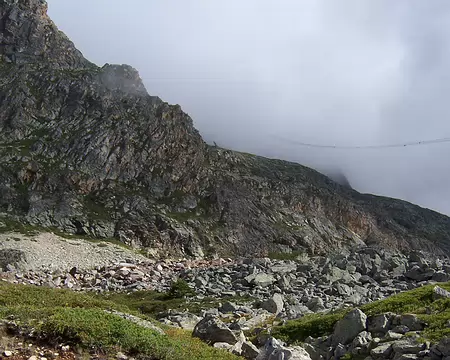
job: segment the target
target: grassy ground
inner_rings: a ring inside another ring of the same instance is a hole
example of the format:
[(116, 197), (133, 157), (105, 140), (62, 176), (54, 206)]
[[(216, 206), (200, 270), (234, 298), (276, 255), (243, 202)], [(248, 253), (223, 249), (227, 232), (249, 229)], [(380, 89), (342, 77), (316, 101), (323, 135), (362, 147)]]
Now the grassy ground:
[[(136, 292), (129, 295), (113, 293), (106, 295), (84, 294), (71, 291), (11, 284), (0, 282), (0, 319), (11, 316), (23, 326), (32, 326), (36, 331), (50, 339), (79, 345), (86, 349), (110, 353), (120, 350), (132, 354), (139, 354), (152, 359), (184, 359), (238, 359), (238, 357), (206, 345), (197, 339), (192, 338), (190, 333), (179, 329), (165, 328), (166, 336), (160, 334), (103, 311), (112, 309), (137, 315), (147, 319), (159, 312), (169, 309), (187, 309), (194, 313), (203, 308), (217, 306), (217, 300), (209, 299), (193, 302), (180, 297), (186, 289), (181, 284), (173, 291), (166, 294), (160, 294), (152, 292)], [(422, 335), (426, 340), (437, 341), (444, 336), (450, 336), (450, 299), (433, 300), (433, 286), (431, 285), (395, 295), (389, 298), (361, 306), (361, 310), (370, 316), (387, 312), (399, 314), (412, 313), (416, 314), (428, 324)], [(297, 320), (289, 321), (283, 326), (274, 327), (272, 335), (290, 343), (299, 343), (309, 336), (317, 337), (331, 334), (335, 323), (346, 314), (347, 310), (323, 315), (319, 314), (309, 315)], [(450, 291), (450, 283), (439, 285)]]
[[(158, 334), (150, 329), (146, 329), (117, 316), (104, 312), (105, 309), (113, 309), (124, 312), (140, 315), (117, 299), (103, 299), (93, 295), (77, 293), (66, 290), (57, 290), (48, 288), (9, 284), (0, 282), (0, 318), (11, 316), (22, 325), (33, 327), (37, 333), (53, 341), (76, 344), (87, 350), (113, 353), (119, 350), (134, 355), (138, 354), (150, 359), (159, 359), (170, 360), (181, 359), (185, 360), (210, 359), (237, 359), (239, 358), (226, 352), (208, 346), (197, 339), (192, 338), (189, 332), (176, 329), (166, 329), (166, 336)], [(136, 307), (135, 303), (130, 307)]]
[(0, 233), (4, 233), (15, 232), (29, 236), (33, 236), (38, 234), (39, 232), (39, 228), (31, 225), (27, 225), (8, 218), (2, 217), (0, 217)]
[[(428, 324), (422, 335), (426, 340), (436, 341), (443, 337), (450, 335), (450, 327), (447, 325), (450, 320), (450, 299), (445, 299), (433, 300), (433, 289), (434, 285), (429, 285), (409, 291), (400, 293), (389, 298), (364, 305), (359, 308), (369, 316), (390, 312), (401, 314), (412, 313), (416, 314)], [(303, 341), (309, 336), (317, 337), (331, 334), (333, 330), (335, 323), (343, 317), (351, 309), (323, 315), (319, 314), (308, 315), (300, 319), (289, 321), (283, 326), (275, 327), (272, 332), (273, 336), (280, 338), (290, 343), (298, 343)], [(450, 290), (450, 283), (438, 284), (447, 290)]]
[(251, 298), (233, 297), (224, 298), (220, 299), (207, 297), (201, 300), (193, 299), (187, 299), (171, 296), (167, 294), (150, 291), (139, 291), (128, 294), (124, 293), (112, 293), (101, 295), (101, 298), (109, 300), (117, 304), (126, 304), (130, 309), (152, 317), (158, 316), (158, 314), (163, 313), (170, 309), (184, 311), (186, 310), (194, 314), (199, 314), (202, 309), (207, 309), (217, 307), (225, 301), (229, 301), (238, 302), (238, 303), (251, 301)]

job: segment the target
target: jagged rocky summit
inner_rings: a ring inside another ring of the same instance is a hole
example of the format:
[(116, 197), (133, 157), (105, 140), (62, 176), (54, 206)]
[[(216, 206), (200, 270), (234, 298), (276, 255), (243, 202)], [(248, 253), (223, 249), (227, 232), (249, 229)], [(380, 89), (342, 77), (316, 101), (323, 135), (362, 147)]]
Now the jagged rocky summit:
[(448, 254), (450, 247), (450, 218), (399, 200), (362, 194), (334, 182), (316, 171), (296, 164), (208, 146), (194, 127), (191, 118), (177, 105), (170, 105), (148, 94), (136, 70), (126, 65), (107, 65), (99, 67), (86, 60), (67, 37), (59, 31), (47, 15), (47, 4), (41, 0), (0, 0), (0, 208), (3, 230), (37, 226), (97, 237), (115, 237), (128, 244), (149, 249), (160, 255), (181, 254), (195, 257), (248, 254), (263, 256), (270, 252), (308, 251), (319, 254), (330, 250), (367, 244), (402, 250), (413, 248)]

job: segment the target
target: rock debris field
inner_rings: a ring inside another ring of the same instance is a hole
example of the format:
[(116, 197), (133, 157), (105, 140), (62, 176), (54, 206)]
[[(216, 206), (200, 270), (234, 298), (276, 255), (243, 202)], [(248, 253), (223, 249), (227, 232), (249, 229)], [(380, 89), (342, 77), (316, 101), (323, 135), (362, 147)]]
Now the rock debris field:
[[(450, 355), (450, 347), (446, 343), (436, 344), (418, 343), (415, 337), (404, 337), (410, 331), (421, 331), (425, 325), (415, 316), (388, 314), (369, 319), (360, 309), (353, 310), (337, 323), (333, 334), (324, 338), (308, 338), (301, 347), (288, 347), (273, 337), (259, 337), (259, 347), (245, 339), (244, 332), (266, 325), (269, 319), (275, 319), (279, 324), (314, 313), (325, 313), (345, 308), (353, 308), (431, 283), (450, 281), (450, 261), (446, 258), (438, 259), (419, 252), (412, 252), (409, 256), (363, 246), (357, 252), (318, 257), (303, 256), (296, 260), (276, 260), (267, 258), (198, 260), (151, 260), (129, 249), (105, 242), (97, 243), (83, 240), (63, 239), (53, 234), (46, 233), (31, 237), (14, 234), (3, 234), (0, 243), (1, 276), (4, 281), (100, 293), (148, 290), (167, 292), (176, 279), (183, 279), (195, 292), (194, 299), (217, 298), (221, 300), (220, 306), (203, 310), (196, 315), (187, 311), (164, 312), (157, 317), (161, 323), (192, 330), (194, 335), (217, 347), (221, 347), (250, 359), (322, 359), (339, 358), (348, 353), (378, 358), (413, 359), (418, 357), (440, 359)], [(436, 286), (436, 296), (447, 297), (447, 291)], [(284, 352), (291, 357), (269, 357)], [(240, 304), (239, 298), (248, 300)]]

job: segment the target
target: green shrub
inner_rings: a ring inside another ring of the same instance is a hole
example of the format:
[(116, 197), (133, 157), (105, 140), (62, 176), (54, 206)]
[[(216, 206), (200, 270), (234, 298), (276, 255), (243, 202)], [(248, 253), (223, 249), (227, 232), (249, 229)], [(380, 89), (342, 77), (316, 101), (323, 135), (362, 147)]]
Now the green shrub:
[(195, 293), (192, 289), (188, 284), (187, 282), (182, 279), (177, 279), (176, 281), (172, 283), (171, 287), (168, 293), (168, 298), (173, 299), (182, 298), (195, 295)]
[(288, 321), (286, 325), (277, 327), (274, 327), (272, 332), (273, 336), (282, 340), (292, 343), (296, 342), (296, 343), (304, 341), (309, 336), (318, 337), (330, 334), (333, 330), (335, 323), (344, 316), (345, 312), (340, 312), (332, 314), (315, 314), (307, 315), (298, 320)]
[(143, 358), (158, 360), (195, 360), (200, 359), (235, 360), (240, 358), (225, 351), (213, 348), (192, 337), (191, 333), (178, 329), (165, 329), (166, 335), (162, 335), (151, 330), (140, 326), (118, 316), (104, 311), (114, 309), (122, 312), (140, 314), (128, 308), (123, 298), (116, 302), (110, 299), (105, 299), (93, 294), (83, 294), (65, 290), (11, 284), (0, 282), (0, 319), (13, 316), (16, 322), (22, 326), (34, 327), (36, 335), (43, 339), (73, 344), (87, 351), (103, 352), (112, 356), (118, 350)]

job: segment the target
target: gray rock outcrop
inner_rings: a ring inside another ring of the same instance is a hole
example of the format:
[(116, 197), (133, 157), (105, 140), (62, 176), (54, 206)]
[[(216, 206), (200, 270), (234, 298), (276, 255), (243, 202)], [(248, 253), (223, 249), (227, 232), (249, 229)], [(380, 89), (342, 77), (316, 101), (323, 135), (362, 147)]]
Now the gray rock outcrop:
[[(289, 253), (295, 250), (324, 255), (331, 250), (371, 244), (393, 249), (421, 249), (437, 253), (450, 253), (450, 217), (398, 200), (358, 193), (309, 168), (296, 164), (208, 146), (194, 127), (192, 119), (177, 105), (170, 105), (148, 94), (138, 72), (130, 66), (106, 64), (100, 67), (88, 61), (47, 16), (47, 3), (41, 0), (10, 1), (0, 0), (0, 214), (5, 223), (58, 229), (64, 232), (100, 238), (116, 238), (128, 245), (147, 249), (160, 256), (175, 255), (199, 258), (208, 255), (224, 254), (265, 256), (271, 253)], [(435, 277), (436, 270), (428, 271), (420, 267), (408, 269), (409, 278), (420, 281)], [(322, 279), (332, 283), (339, 279), (339, 271), (335, 269)], [(265, 287), (273, 283), (260, 275), (254, 285)], [(354, 276), (341, 269), (344, 283), (352, 282)], [(363, 269), (373, 273), (378, 264), (368, 264)], [(353, 302), (358, 302), (358, 295), (353, 294)]]

